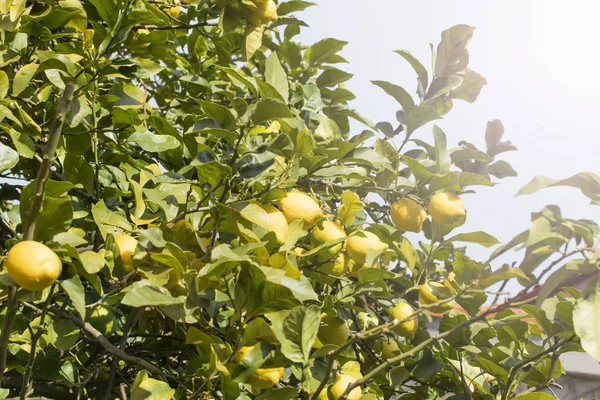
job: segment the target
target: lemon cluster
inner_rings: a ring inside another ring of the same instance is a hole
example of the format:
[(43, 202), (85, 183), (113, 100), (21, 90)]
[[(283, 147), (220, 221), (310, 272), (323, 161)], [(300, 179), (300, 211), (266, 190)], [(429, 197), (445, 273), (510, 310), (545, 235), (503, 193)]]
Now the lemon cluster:
[[(443, 225), (453, 228), (460, 226), (466, 221), (466, 211), (465, 206), (461, 198), (455, 194), (450, 192), (438, 192), (431, 197), (428, 206), (428, 210), (434, 222)], [(427, 217), (427, 212), (419, 199), (412, 197), (404, 197), (394, 203), (391, 208), (390, 217), (397, 228), (404, 231), (419, 232), (422, 230), (422, 226)]]

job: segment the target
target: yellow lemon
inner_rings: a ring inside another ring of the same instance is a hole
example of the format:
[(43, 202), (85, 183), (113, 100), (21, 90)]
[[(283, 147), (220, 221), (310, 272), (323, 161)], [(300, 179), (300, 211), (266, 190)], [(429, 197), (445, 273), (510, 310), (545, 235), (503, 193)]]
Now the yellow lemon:
[(176, 18), (180, 15), (181, 8), (180, 5), (176, 5), (171, 7), (170, 7), (168, 11), (171, 16), (171, 17)]
[(248, 383), (255, 388), (264, 389), (272, 388), (284, 375), (284, 367), (277, 367), (275, 368), (260, 368), (255, 371), (249, 379)]
[(122, 263), (123, 270), (126, 274), (130, 272), (134, 269), (134, 265), (132, 257), (138, 243), (137, 239), (134, 238), (126, 234), (115, 237), (115, 244), (119, 247), (121, 263)]
[(381, 355), (384, 360), (394, 357), (399, 349), (398, 343), (394, 340), (392, 339), (386, 338), (382, 340), (381, 345)]
[(327, 275), (318, 274), (323, 276), (323, 281), (329, 285), (333, 285), (336, 280), (334, 277), (339, 277), (343, 275), (346, 271), (347, 266), (346, 261), (346, 256), (344, 252), (340, 252), (334, 260), (323, 264), (317, 270)]
[[(389, 316), (390, 320), (396, 319), (399, 320), (403, 320), (411, 316), (414, 312), (413, 308), (409, 304), (404, 302), (397, 303), (390, 311)], [(416, 318), (401, 323), (393, 329), (398, 335), (409, 338), (413, 336), (418, 327), (418, 321)]]
[[(311, 233), (311, 244), (316, 247), (334, 240), (346, 237), (346, 233), (343, 227), (335, 222), (326, 220), (322, 222), (322, 224), (316, 226)], [(322, 260), (330, 259), (341, 251), (343, 243), (339, 243), (329, 248), (320, 254)]]
[(300, 270), (295, 266), (288, 261), (286, 252), (278, 252), (280, 253), (275, 253), (269, 257), (269, 266), (276, 269), (280, 269), (284, 271), (286, 275), (294, 279), (298, 280), (302, 274)]
[(441, 192), (434, 195), (429, 202), (429, 212), (432, 217), (433, 221), (443, 225), (453, 225), (463, 220), (466, 215), (465, 207), (463, 201), (455, 194), (448, 192)]
[(116, 320), (114, 314), (110, 309), (105, 306), (99, 304), (86, 310), (86, 321), (105, 336), (109, 336), (114, 333)]
[[(316, 400), (329, 400), (328, 393), (327, 395), (328, 389), (327, 387), (324, 387), (322, 391), (320, 392), (318, 398), (317, 396)], [(317, 390), (314, 390), (310, 392), (312, 396), (316, 391)]]
[(318, 331), (317, 337), (322, 344), (330, 344), (341, 345), (348, 340), (349, 333), (349, 329), (346, 321), (335, 317), (332, 317), (325, 313), (323, 313), (321, 319), (321, 324)]
[(422, 225), (428, 215), (425, 210), (421, 205), (411, 198), (406, 197), (399, 200), (392, 205), (390, 214), (393, 222), (398, 229), (405, 231), (420, 232), (422, 228)]
[(286, 196), (278, 201), (278, 203), (288, 223), (290, 223), (297, 219), (302, 220), (304, 229), (308, 229), (314, 226), (317, 222), (323, 218), (323, 213), (318, 204), (313, 198), (302, 192), (288, 192)]
[(366, 257), (369, 250), (384, 251), (388, 249), (388, 245), (382, 242), (377, 235), (368, 231), (361, 231), (365, 236), (353, 235), (348, 238), (346, 245), (346, 250), (348, 257), (358, 264), (363, 265), (366, 261)]
[[(447, 291), (447, 287), (442, 284), (442, 283), (431, 281), (424, 284), (419, 291), (418, 298), (419, 302), (424, 305), (428, 305), (436, 303), (442, 300), (436, 296), (432, 288), (434, 288), (438, 290)], [(452, 309), (453, 307), (450, 301), (441, 305), (429, 308), (429, 310), (435, 313), (443, 313)]]
[[(329, 398), (331, 400), (340, 398), (345, 392), (350, 384), (357, 382), (355, 378), (351, 376), (343, 374), (337, 375), (335, 380), (328, 390)], [(350, 400), (359, 400), (362, 396), (362, 392), (359, 386), (350, 391), (345, 399)]]
[(276, 239), (278, 245), (283, 245), (286, 241), (288, 233), (288, 223), (283, 213), (275, 207), (271, 205), (262, 205), (261, 207), (267, 212), (272, 231), (275, 233)]
[(252, 10), (250, 17), (250, 20), (253, 24), (258, 25), (272, 21), (278, 20), (277, 7), (276, 3), (272, 0), (260, 1), (262, 0), (255, 0), (256, 9)]
[(27, 290), (34, 291), (40, 291), (50, 286), (57, 280), (61, 273), (62, 269), (62, 264), (60, 259), (50, 248), (43, 244), (35, 241), (22, 241), (14, 245), (9, 251), (5, 263), (5, 267), (9, 275), (14, 282), (21, 287)]
[(255, 346), (253, 345), (251, 346), (244, 346), (239, 349), (233, 356), (232, 359), (235, 363), (239, 363), (244, 360), (247, 355), (253, 350)]

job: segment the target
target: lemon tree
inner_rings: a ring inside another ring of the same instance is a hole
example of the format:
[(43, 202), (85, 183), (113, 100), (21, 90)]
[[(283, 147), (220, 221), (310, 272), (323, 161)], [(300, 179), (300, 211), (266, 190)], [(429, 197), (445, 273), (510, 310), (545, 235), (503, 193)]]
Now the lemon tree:
[[(408, 63), (415, 75), (373, 81), (399, 110), (386, 121), (372, 122), (349, 104), (355, 98), (343, 54), (346, 42), (329, 37), (312, 44), (299, 41), (303, 10), (316, 4), (301, 0), (62, 0), (49, 2), (16, 0), (0, 2), (0, 398), (105, 399), (442, 399), (507, 400), (513, 398), (548, 399), (542, 392), (565, 372), (559, 357), (567, 351), (584, 351), (600, 362), (600, 288), (598, 280), (597, 224), (551, 205), (531, 213), (531, 227), (503, 245), (490, 232), (472, 231), (465, 199), (476, 197), (479, 188), (497, 186), (517, 173), (502, 157), (517, 148), (505, 138), (503, 123), (492, 118), (475, 144), (460, 140), (459, 131), (446, 136), (443, 119), (457, 102), (476, 102), (487, 81), (469, 65), (468, 46), (475, 28), (462, 24), (445, 29), (429, 60), (418, 60), (406, 50), (397, 50), (398, 63)], [(518, 193), (525, 195), (547, 187), (563, 186), (577, 188), (595, 204), (600, 204), (600, 177), (590, 172), (563, 179), (535, 178)], [(472, 246), (493, 247), (487, 260), (472, 257)], [(521, 288), (509, 295), (504, 293), (509, 282)]]

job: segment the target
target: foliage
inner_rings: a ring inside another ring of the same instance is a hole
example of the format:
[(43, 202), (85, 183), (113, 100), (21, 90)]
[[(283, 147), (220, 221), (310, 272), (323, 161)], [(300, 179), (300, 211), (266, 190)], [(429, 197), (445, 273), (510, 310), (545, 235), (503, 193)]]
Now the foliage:
[[(373, 81), (400, 105), (394, 122), (371, 123), (348, 104), (355, 96), (344, 84), (353, 76), (341, 69), (344, 42), (329, 37), (309, 46), (295, 40), (304, 24), (297, 13), (314, 4), (300, 0), (279, 1), (276, 21), (265, 0), (243, 0), (65, 0), (46, 2), (0, 0), (0, 102), (1, 244), (5, 252), (25, 237), (48, 244), (64, 265), (58, 283), (38, 293), (17, 289), (5, 272), (1, 277), (3, 306), (0, 360), (6, 364), (0, 396), (34, 393), (55, 398), (117, 398), (123, 394), (133, 399), (293, 399), (362, 391), (364, 399), (437, 399), (450, 394), (452, 399), (507, 399), (516, 395), (519, 383), (528, 389), (516, 398), (553, 398), (540, 392), (564, 372), (558, 357), (564, 352), (585, 350), (600, 362), (599, 285), (593, 280), (583, 292), (569, 287), (576, 280), (597, 274), (596, 223), (564, 218), (556, 205), (532, 214), (532, 227), (496, 249), (487, 262), (471, 259), (463, 243), (494, 246), (499, 242), (487, 232), (470, 232), (468, 220), (462, 230), (425, 220), (422, 235), (406, 235), (396, 228), (389, 215), (391, 205), (406, 195), (425, 207), (435, 193), (472, 194), (475, 186), (491, 186), (517, 173), (500, 155), (517, 148), (503, 139), (504, 127), (498, 119), (487, 123), (484, 149), (462, 140), (452, 149), (438, 124), (430, 136), (423, 127), (449, 113), (455, 101), (475, 102), (487, 80), (469, 68), (468, 44), (475, 28), (462, 24), (443, 31), (430, 72), (406, 50), (396, 51), (417, 73), (416, 96), (393, 82)], [(290, 221), (285, 242), (279, 243), (263, 205), (276, 204), (292, 188), (312, 195), (328, 218), (337, 221), (347, 234), (366, 239), (374, 234), (384, 245), (366, 248), (365, 263), (343, 273), (330, 264), (346, 238), (311, 240), (311, 228), (299, 221)], [(596, 204), (600, 198), (600, 178), (590, 172), (564, 180), (538, 178), (521, 190), (522, 195), (549, 186), (576, 186)], [(319, 343), (317, 337), (322, 316), (349, 331), (342, 345)], [(278, 371), (284, 366), (284, 376), (274, 388), (256, 387), (257, 371)], [(524, 249), (522, 262), (497, 266), (493, 261), (511, 249)], [(100, 307), (112, 326), (101, 333), (86, 319)], [(404, 320), (389, 320), (390, 310), (405, 301), (416, 311)], [(500, 294), (510, 279), (518, 279), (523, 291), (500, 302)], [(429, 287), (438, 303), (418, 304), (419, 289), (430, 282), (440, 283)], [(410, 338), (399, 337), (395, 328), (418, 318), (418, 328)], [(135, 237), (133, 254), (125, 253), (114, 240), (123, 234)], [(436, 316), (427, 309), (442, 309), (446, 313)]]

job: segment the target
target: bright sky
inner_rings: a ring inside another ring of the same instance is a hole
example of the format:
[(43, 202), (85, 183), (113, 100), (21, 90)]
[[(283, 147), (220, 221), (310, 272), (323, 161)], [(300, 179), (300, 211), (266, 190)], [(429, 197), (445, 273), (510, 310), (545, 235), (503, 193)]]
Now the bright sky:
[[(595, 75), (600, 63), (600, 25), (597, 21), (600, 10), (600, 1), (513, 0), (497, 1), (465, 0), (451, 2), (427, 0), (412, 1), (392, 0), (323, 0), (298, 16), (311, 26), (303, 31), (302, 40), (309, 44), (328, 36), (351, 42), (341, 53), (350, 63), (339, 67), (355, 75), (347, 86), (359, 97), (351, 105), (372, 121), (395, 121), (396, 102), (380, 89), (370, 84), (370, 80), (386, 80), (404, 87), (413, 94), (416, 89), (416, 77), (409, 64), (392, 50), (407, 49), (426, 66), (431, 66), (429, 43), (438, 44), (442, 31), (458, 23), (477, 26), (470, 48), (470, 67), (487, 78), (488, 84), (474, 104), (456, 101), (453, 110), (437, 124), (446, 132), (450, 148), (463, 139), (485, 148), (484, 133), (487, 120), (501, 119), (505, 127), (504, 140), (509, 140), (519, 148), (518, 152), (505, 153), (501, 158), (511, 163), (519, 174), (519, 178), (507, 178), (494, 188), (475, 188), (479, 194), (464, 196), (469, 216), (464, 231), (486, 230), (504, 243), (530, 225), (530, 212), (540, 210), (545, 204), (558, 204), (567, 218), (587, 218), (600, 222), (600, 207), (589, 205), (589, 201), (575, 189), (560, 188), (544, 190), (533, 195), (514, 197), (518, 190), (538, 174), (561, 179), (586, 170), (600, 174), (600, 130), (596, 122), (600, 105), (600, 79)], [(432, 143), (431, 128), (423, 127), (415, 135)], [(489, 251), (473, 247), (474, 255), (485, 259)], [(513, 252), (506, 261), (517, 261), (521, 258)]]

